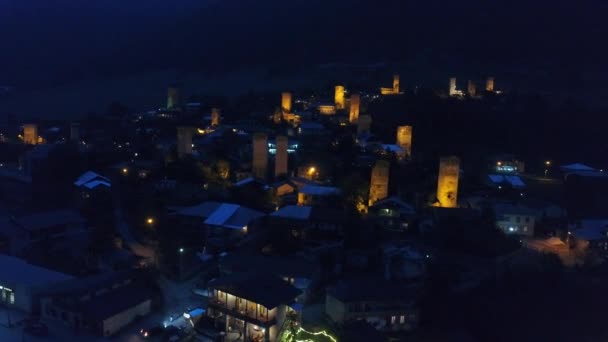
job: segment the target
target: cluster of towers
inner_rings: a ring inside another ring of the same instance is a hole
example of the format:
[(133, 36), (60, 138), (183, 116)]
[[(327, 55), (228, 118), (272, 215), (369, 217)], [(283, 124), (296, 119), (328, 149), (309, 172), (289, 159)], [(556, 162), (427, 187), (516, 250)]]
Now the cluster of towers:
[[(449, 96), (464, 96), (464, 91), (457, 89), (457, 78), (453, 77), (449, 79)], [(495, 81), (494, 77), (488, 77), (485, 82), (485, 92), (491, 93), (495, 92)], [(477, 87), (474, 81), (468, 79), (467, 84), (467, 89), (466, 93), (470, 96), (477, 96)]]
[(387, 88), (383, 87), (379, 89), (382, 95), (396, 95), (401, 93), (400, 90), (400, 76), (396, 74), (394, 75), (393, 76), (393, 84), (392, 88)]

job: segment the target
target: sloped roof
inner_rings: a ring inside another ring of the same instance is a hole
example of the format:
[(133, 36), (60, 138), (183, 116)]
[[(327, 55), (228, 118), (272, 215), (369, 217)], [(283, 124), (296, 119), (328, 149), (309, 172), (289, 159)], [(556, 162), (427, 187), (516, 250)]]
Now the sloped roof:
[(77, 179), (74, 183), (74, 185), (78, 186), (82, 186), (92, 181), (102, 181), (107, 183), (110, 184), (110, 180), (107, 178), (96, 173), (92, 171), (88, 171), (83, 174), (77, 178)]
[(327, 196), (336, 195), (340, 193), (339, 189), (335, 187), (324, 186), (312, 185), (305, 185), (298, 191), (300, 192), (309, 195), (323, 196)]
[(71, 276), (48, 269), (30, 264), (23, 260), (12, 256), (0, 255), (0, 278), (0, 283), (10, 287), (13, 284), (19, 284), (34, 287), (46, 287), (52, 284), (58, 283), (72, 278)]
[(307, 206), (287, 205), (272, 213), (270, 216), (277, 217), (290, 218), (294, 219), (307, 220), (310, 216), (312, 208), (313, 207)]
[(262, 305), (269, 309), (272, 309), (282, 304), (286, 305), (292, 303), (296, 297), (300, 295), (301, 291), (276, 276), (266, 275), (262, 276), (257, 272), (253, 271), (251, 272), (234, 274), (216, 279), (209, 282), (209, 287), (223, 291), (228, 293), (254, 302)]
[(23, 229), (30, 230), (37, 230), (55, 226), (64, 224), (79, 223), (83, 223), (84, 221), (83, 217), (77, 212), (73, 210), (56, 210), (52, 211), (48, 211), (20, 217), (13, 220), (14, 223)]
[(595, 171), (597, 170), (587, 165), (580, 163), (574, 163), (572, 164), (571, 164), (560, 166), (560, 169), (567, 171)]

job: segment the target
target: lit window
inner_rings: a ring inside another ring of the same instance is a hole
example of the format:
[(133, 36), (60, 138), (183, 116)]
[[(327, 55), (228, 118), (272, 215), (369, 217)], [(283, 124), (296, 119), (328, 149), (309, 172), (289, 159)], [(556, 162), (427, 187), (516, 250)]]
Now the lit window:
[(396, 322), (396, 316), (391, 316), (391, 324), (395, 324)]
[(405, 315), (401, 315), (400, 318), (400, 324), (404, 324), (405, 322)]

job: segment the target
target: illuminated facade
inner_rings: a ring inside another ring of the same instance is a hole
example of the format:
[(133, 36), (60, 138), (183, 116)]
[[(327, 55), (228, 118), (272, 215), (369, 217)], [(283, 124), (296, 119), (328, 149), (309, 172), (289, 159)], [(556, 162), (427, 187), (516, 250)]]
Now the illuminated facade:
[(79, 142), (80, 140), (80, 123), (74, 122), (73, 121), (70, 125), (70, 140), (74, 142)]
[(396, 74), (397, 75), (393, 75), (393, 91), (396, 95), (397, 94), (400, 92), (400, 76)]
[(357, 134), (359, 135), (370, 134), (371, 130), (371, 127), (372, 119), (370, 115), (360, 115), (357, 124)]
[(283, 92), (281, 102), (282, 110), (287, 113), (290, 113), (292, 109), (292, 94), (289, 92)]
[(262, 133), (256, 133), (253, 137), (253, 155), (252, 168), (253, 176), (257, 178), (264, 179), (266, 178), (268, 161), (268, 140), (266, 134)]
[(187, 155), (192, 155), (192, 140), (194, 128), (186, 126), (178, 126), (177, 129), (177, 150), (178, 158), (182, 158)]
[(471, 80), (469, 80), (467, 84), (467, 92), (469, 96), (476, 96), (476, 87), (475, 83)]
[(495, 81), (494, 77), (488, 77), (486, 81), (486, 91), (489, 92), (494, 92), (495, 88)]
[(336, 113), (337, 106), (333, 105), (319, 105), (318, 108), (320, 114), (325, 115), (335, 115)]
[(393, 76), (393, 83), (392, 88), (388, 88), (384, 87), (380, 88), (380, 91), (382, 95), (395, 95), (400, 94), (400, 76), (396, 74), (394, 75)]
[(221, 113), (219, 108), (212, 108), (211, 113), (211, 126), (219, 126), (220, 124), (220, 115)]
[(167, 109), (173, 109), (179, 106), (179, 88), (175, 86), (172, 86), (168, 88), (167, 99)]
[(336, 85), (338, 86), (335, 86), (335, 96), (334, 94), (335, 105), (336, 109), (340, 110), (345, 108), (345, 91), (344, 86), (340, 85)]
[(25, 144), (35, 145), (39, 142), (37, 126), (36, 124), (25, 124), (23, 127), (23, 140)]
[(369, 198), (369, 206), (373, 206), (376, 202), (385, 198), (388, 197), (388, 187), (389, 181), (390, 163), (383, 160), (378, 160), (372, 170), (371, 176)]
[(460, 167), (460, 158), (453, 156), (449, 157), (442, 157), (440, 160), (437, 188), (437, 193), (436, 195), (438, 202), (436, 206), (446, 208), (457, 208), (459, 175)]
[(409, 124), (404, 126), (398, 126), (397, 131), (396, 144), (402, 148), (407, 156), (411, 158), (412, 150), (412, 140), (413, 128)]
[(456, 78), (450, 78), (449, 83), (449, 96), (456, 96), (457, 94)]
[(277, 136), (276, 141), (276, 146), (275, 169), (275, 177), (278, 177), (282, 175), (286, 175), (288, 172), (288, 138), (285, 136)]
[(360, 109), (360, 95), (358, 94), (352, 94), (350, 98), (349, 120), (350, 124), (356, 124), (358, 121)]

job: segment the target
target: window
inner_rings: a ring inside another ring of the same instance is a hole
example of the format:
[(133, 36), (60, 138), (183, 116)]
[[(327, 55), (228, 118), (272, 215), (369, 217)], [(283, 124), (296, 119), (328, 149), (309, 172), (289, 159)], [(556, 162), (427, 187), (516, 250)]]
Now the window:
[(401, 315), (400, 318), (400, 324), (404, 324), (405, 322), (405, 315)]
[(516, 218), (516, 222), (519, 223), (521, 222), (521, 217), (517, 216)]
[(395, 324), (396, 322), (396, 316), (391, 316), (391, 324)]
[(530, 222), (530, 217), (525, 217), (525, 222), (528, 223)]

